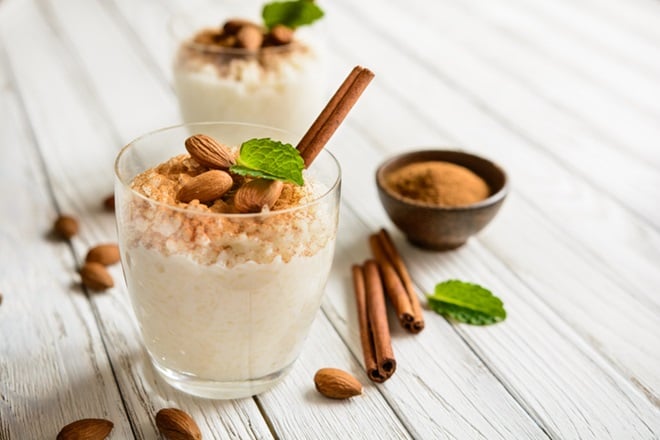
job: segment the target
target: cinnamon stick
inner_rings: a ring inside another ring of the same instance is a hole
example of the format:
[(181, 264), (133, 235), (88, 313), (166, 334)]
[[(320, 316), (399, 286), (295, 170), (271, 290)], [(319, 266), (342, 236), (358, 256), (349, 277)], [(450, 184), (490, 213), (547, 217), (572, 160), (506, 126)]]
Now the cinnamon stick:
[(361, 346), (362, 346), (366, 372), (371, 381), (382, 382), (383, 379), (378, 370), (376, 359), (373, 337), (369, 324), (367, 305), (365, 281), (364, 274), (362, 266), (356, 264), (352, 266), (353, 283), (357, 306), (358, 321), (360, 334)]
[(378, 234), (379, 240), (382, 247), (390, 262), (398, 274), (407, 292), (414, 316), (414, 320), (409, 330), (414, 333), (422, 331), (425, 325), (422, 313), (422, 309), (411, 279), (409, 273), (403, 260), (395, 246), (388, 232), (383, 227)]
[(373, 260), (367, 260), (363, 266), (364, 278), (365, 278), (367, 314), (370, 328), (373, 336), (375, 356), (379, 374), (382, 378), (382, 382), (386, 380), (394, 374), (396, 367), (396, 362), (392, 348), (382, 283), (377, 263)]
[(374, 76), (373, 72), (361, 66), (355, 66), (326, 105), (319, 115), (299, 142), (297, 147), (305, 163), (305, 168), (309, 166), (324, 147), (330, 138), (343, 121), (362, 93)]
[(398, 274), (390, 262), (380, 242), (379, 234), (372, 234), (369, 238), (369, 242), (374, 258), (377, 262), (380, 268), (386, 292), (393, 306), (402, 327), (410, 330), (414, 321), (414, 315), (408, 294)]

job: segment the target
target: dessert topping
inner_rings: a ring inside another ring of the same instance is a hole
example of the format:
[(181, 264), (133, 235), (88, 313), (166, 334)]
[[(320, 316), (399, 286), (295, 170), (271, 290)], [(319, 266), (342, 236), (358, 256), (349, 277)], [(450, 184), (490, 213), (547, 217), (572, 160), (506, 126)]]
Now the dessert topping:
[(405, 198), (421, 203), (436, 206), (463, 206), (472, 204), (489, 197), (489, 188), (485, 181), (470, 170), (462, 166), (442, 161), (427, 161), (409, 164), (387, 175), (384, 182), (387, 189)]
[(235, 163), (234, 157), (228, 147), (220, 143), (211, 137), (203, 134), (196, 134), (186, 139), (185, 144), (186, 149), (193, 159), (195, 159), (199, 164), (212, 169), (219, 169), (226, 170)]
[(304, 183), (302, 172), (304, 165), (300, 152), (290, 145), (267, 138), (260, 139), (252, 139), (245, 142), (241, 145), (236, 165), (231, 167), (230, 172), (242, 175), (287, 181), (299, 185), (303, 185)]
[(249, 213), (260, 212), (266, 208), (271, 209), (275, 204), (283, 190), (283, 182), (278, 180), (273, 180), (260, 178), (249, 181), (240, 187), (236, 192), (234, 198), (234, 206), (237, 211), (241, 213)]
[(189, 203), (196, 199), (203, 203), (211, 202), (221, 197), (230, 190), (233, 185), (233, 179), (227, 172), (219, 170), (210, 170), (194, 177), (181, 187), (177, 194), (177, 199), (182, 202)]

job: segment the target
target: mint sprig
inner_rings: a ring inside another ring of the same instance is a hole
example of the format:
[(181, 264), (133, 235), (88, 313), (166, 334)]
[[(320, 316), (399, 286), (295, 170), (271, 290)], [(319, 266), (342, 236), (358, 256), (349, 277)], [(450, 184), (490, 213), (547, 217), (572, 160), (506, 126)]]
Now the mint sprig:
[(295, 29), (301, 26), (308, 25), (323, 17), (324, 13), (313, 1), (307, 0), (294, 0), (292, 1), (285, 1), (268, 3), (263, 7), (262, 14), (265, 26), (270, 29), (279, 24), (284, 25), (292, 29)]
[(435, 286), (434, 293), (427, 296), (429, 306), (436, 312), (461, 322), (476, 325), (487, 325), (499, 322), (506, 318), (506, 313), (502, 301), (488, 290), (478, 285), (457, 280), (448, 280)]
[(290, 144), (287, 144), (267, 138), (261, 138), (259, 139), (251, 139), (245, 142), (241, 145), (236, 164), (230, 167), (230, 171), (236, 174), (269, 179), (287, 181), (300, 185), (304, 184), (302, 172), (304, 166), (304, 162), (299, 151)]

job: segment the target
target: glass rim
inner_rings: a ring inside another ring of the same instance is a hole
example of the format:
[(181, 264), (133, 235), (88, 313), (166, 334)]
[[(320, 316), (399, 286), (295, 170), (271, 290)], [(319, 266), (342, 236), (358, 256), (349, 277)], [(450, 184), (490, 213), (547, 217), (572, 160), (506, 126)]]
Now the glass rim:
[(214, 126), (223, 125), (227, 126), (234, 125), (267, 129), (287, 134), (285, 130), (269, 126), (244, 122), (226, 121), (219, 121), (213, 122), (207, 121), (205, 122), (195, 122), (171, 125), (145, 133), (135, 138), (123, 146), (117, 154), (113, 167), (115, 179), (119, 182), (135, 196), (156, 206), (182, 213), (221, 218), (249, 219), (270, 217), (283, 214), (295, 212), (319, 204), (338, 190), (341, 182), (342, 172), (340, 164), (336, 157), (325, 148), (319, 154), (328, 156), (336, 171), (333, 182), (322, 193), (305, 203), (287, 208), (255, 213), (226, 213), (198, 211), (175, 206), (149, 198), (129, 186), (133, 180), (121, 175), (120, 169), (120, 162), (127, 152), (139, 142), (151, 136), (171, 130), (194, 126)]

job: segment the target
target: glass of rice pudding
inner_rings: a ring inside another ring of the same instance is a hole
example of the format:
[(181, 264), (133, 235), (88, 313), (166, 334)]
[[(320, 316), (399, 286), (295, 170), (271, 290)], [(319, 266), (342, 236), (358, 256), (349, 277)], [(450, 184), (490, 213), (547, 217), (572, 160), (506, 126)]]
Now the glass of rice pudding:
[[(170, 28), (177, 47), (173, 65), (173, 77), (183, 122), (218, 121), (240, 121), (281, 128), (289, 132), (293, 143), (301, 136), (321, 109), (327, 96), (324, 47), (323, 40), (315, 29), (320, 24), (306, 25), (323, 15), (322, 11), (310, 0), (297, 0), (273, 7), (294, 8), (290, 11), (272, 10), (273, 6), (265, 5), (261, 18), (235, 3), (225, 4), (222, 9), (177, 15), (171, 22)], [(302, 13), (304, 7), (304, 18), (299, 17)], [(289, 16), (288, 22), (282, 15)]]
[[(288, 133), (277, 129), (242, 123), (199, 123), (177, 126), (150, 133), (135, 140), (121, 150), (115, 164), (116, 212), (122, 263), (134, 312), (147, 350), (156, 369), (170, 385), (193, 395), (222, 399), (247, 397), (267, 390), (284, 377), (299, 354), (319, 307), (332, 262), (338, 219), (340, 187), (340, 166), (332, 155), (324, 149), (309, 168), (302, 171), (303, 185), (236, 174), (223, 168), (223, 161), (235, 162), (240, 145), (249, 139), (283, 139)], [(213, 139), (227, 147), (220, 155), (206, 148)], [(248, 182), (263, 184), (251, 187)]]

